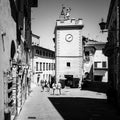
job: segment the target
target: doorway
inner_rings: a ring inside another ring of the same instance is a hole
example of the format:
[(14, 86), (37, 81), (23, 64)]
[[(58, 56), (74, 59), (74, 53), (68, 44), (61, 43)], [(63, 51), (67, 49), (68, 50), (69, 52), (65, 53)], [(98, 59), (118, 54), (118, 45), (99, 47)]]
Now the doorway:
[(95, 75), (94, 77), (94, 81), (102, 82), (102, 80), (103, 76)]
[(73, 75), (64, 75), (65, 79), (66, 78), (65, 82), (65, 86), (72, 86), (73, 79)]

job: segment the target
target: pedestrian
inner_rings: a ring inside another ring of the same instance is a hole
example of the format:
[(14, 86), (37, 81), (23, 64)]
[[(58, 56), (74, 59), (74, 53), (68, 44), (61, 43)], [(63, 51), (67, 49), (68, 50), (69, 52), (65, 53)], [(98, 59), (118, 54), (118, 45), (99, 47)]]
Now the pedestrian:
[(53, 92), (53, 96), (55, 94), (56, 86), (55, 81), (52, 85)]
[(28, 92), (28, 96), (30, 94), (31, 90), (31, 71), (29, 67), (28, 66), (27, 76), (27, 80)]
[(38, 74), (37, 79), (37, 85), (39, 86), (40, 74)]
[(57, 85), (57, 89), (59, 94), (61, 95), (61, 85), (60, 80)]
[(41, 85), (42, 91), (41, 92), (45, 91), (44, 90), (45, 85), (45, 81), (43, 80), (41, 80)]
[(47, 89), (47, 80), (43, 81), (45, 82), (45, 86)]
[(50, 90), (50, 82), (48, 80), (47, 85), (47, 92), (51, 91)]

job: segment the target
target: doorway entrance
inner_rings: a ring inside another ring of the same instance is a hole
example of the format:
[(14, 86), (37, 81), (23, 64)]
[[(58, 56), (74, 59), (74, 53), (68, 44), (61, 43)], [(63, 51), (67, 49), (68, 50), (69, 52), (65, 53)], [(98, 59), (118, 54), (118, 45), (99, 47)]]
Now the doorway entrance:
[(64, 75), (65, 79), (66, 78), (65, 82), (65, 86), (72, 86), (73, 79), (73, 75)]
[(103, 76), (95, 75), (94, 77), (94, 81), (102, 82), (102, 80)]

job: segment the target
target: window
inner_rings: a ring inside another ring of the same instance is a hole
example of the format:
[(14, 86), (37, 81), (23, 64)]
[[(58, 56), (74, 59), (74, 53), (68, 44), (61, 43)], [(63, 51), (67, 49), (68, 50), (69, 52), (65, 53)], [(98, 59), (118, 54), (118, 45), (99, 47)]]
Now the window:
[(97, 68), (97, 62), (94, 62), (94, 67)]
[(48, 63), (46, 63), (46, 70), (48, 70)]
[(52, 53), (52, 58), (54, 58), (54, 53)]
[(39, 50), (36, 50), (36, 54), (39, 54)]
[(46, 52), (46, 56), (48, 56), (48, 52)]
[(95, 62), (94, 63), (94, 68), (102, 68), (102, 63), (99, 61)]
[(45, 51), (43, 51), (43, 56), (45, 56)]
[(45, 63), (43, 63), (43, 71), (45, 71)]
[(52, 62), (52, 70), (54, 70), (54, 65), (53, 67), (54, 64)]
[(40, 62), (40, 71), (42, 71), (42, 62)]
[(49, 52), (49, 56), (50, 58), (50, 54)]
[(38, 71), (38, 62), (36, 62), (36, 71)]
[(40, 55), (42, 55), (42, 51), (40, 49)]
[(89, 53), (90, 55), (89, 51), (85, 51), (85, 60), (89, 62), (90, 60)]
[(52, 70), (52, 63), (50, 63), (50, 70)]
[(102, 67), (105, 68), (106, 68), (106, 62), (104, 62), (106, 61), (102, 62)]
[(50, 69), (50, 62), (49, 64), (49, 71)]
[(67, 67), (70, 67), (70, 62), (67, 62)]

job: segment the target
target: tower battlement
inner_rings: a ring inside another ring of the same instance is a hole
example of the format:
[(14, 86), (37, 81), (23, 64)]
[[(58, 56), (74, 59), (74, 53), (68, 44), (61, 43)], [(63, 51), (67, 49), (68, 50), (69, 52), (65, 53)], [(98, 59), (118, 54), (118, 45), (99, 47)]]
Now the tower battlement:
[(74, 19), (70, 19), (58, 20), (56, 22), (56, 26), (70, 26), (74, 25), (75, 27), (75, 25), (79, 26), (83, 26), (83, 20), (81, 18), (77, 19), (72, 18)]

